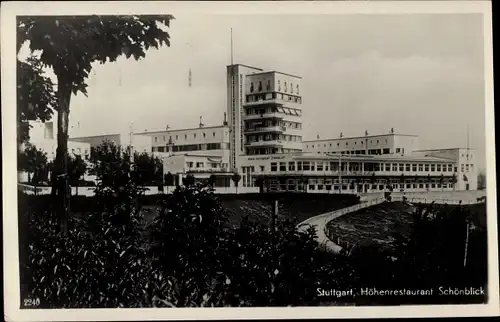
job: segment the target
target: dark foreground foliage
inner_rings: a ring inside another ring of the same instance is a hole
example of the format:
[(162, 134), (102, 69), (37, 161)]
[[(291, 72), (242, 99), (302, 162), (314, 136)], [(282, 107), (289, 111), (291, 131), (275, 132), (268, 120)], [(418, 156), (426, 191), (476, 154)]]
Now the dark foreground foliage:
[[(51, 202), (44, 202), (51, 196), (19, 196), (21, 303), (26, 299), (39, 299), (41, 308), (181, 307), (342, 305), (424, 303), (461, 303), (484, 301), (484, 297), (366, 297), (358, 294), (362, 287), (375, 287), (384, 289), (454, 287), (484, 287), (486, 283), (486, 238), (484, 229), (475, 225), (465, 208), (431, 209), (427, 212), (417, 211), (410, 234), (395, 236), (393, 251), (381, 250), (376, 247), (357, 247), (344, 254), (333, 255), (322, 252), (312, 231), (298, 232), (295, 228), (296, 222), (275, 218), (276, 224), (271, 226), (243, 218), (237, 226), (228, 225), (228, 214), (222, 202), (211, 187), (198, 184), (180, 186), (171, 194), (158, 197), (158, 211), (153, 220), (145, 220), (141, 207), (149, 202), (129, 156), (116, 153), (112, 170), (106, 174), (119, 173), (119, 182), (110, 177), (97, 184), (95, 198), (75, 197), (70, 208), (86, 207), (86, 212), (71, 214), (67, 236), (60, 235), (56, 218), (51, 217)], [(318, 289), (346, 291), (353, 290), (353, 295), (339, 297), (334, 295), (319, 296)], [(468, 258), (464, 267), (464, 238), (468, 238)]]

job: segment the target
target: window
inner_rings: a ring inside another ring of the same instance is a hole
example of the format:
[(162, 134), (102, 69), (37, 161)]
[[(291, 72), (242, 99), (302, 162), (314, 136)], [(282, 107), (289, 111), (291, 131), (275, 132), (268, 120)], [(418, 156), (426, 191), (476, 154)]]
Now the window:
[(406, 172), (410, 172), (411, 170), (411, 164), (406, 164), (405, 166), (405, 170)]
[(272, 164), (271, 162), (271, 171), (277, 171), (277, 163), (273, 162)]
[(204, 134), (203, 132), (203, 138), (207, 137), (206, 136), (205, 132)]
[(165, 141), (165, 136), (163, 136), (163, 141)]
[(452, 164), (448, 164), (448, 172), (452, 172), (453, 170), (453, 165)]
[(417, 164), (412, 164), (412, 170), (413, 172), (417, 172)]
[(284, 92), (287, 92), (287, 83), (285, 80), (284, 85)]
[(297, 163), (297, 169), (298, 171), (302, 171), (302, 163), (303, 162), (299, 161)]
[(398, 172), (398, 165), (396, 164), (392, 164), (392, 171), (396, 172), (397, 170)]
[(311, 162), (310, 170), (313, 171), (315, 170), (315, 162)]
[(404, 171), (404, 164), (399, 164), (399, 171), (402, 172)]
[(464, 172), (464, 164), (461, 164), (461, 172)]
[(466, 164), (466, 172), (469, 172), (469, 164)]
[(381, 153), (386, 154), (390, 154), (390, 149), (386, 149), (388, 148), (382, 150), (384, 151)]
[(288, 165), (288, 170), (291, 171), (295, 171), (295, 162), (289, 162)]
[(270, 80), (267, 81), (266, 90), (269, 91), (271, 90), (271, 85)]
[(316, 169), (318, 170), (316, 171), (323, 171), (323, 162), (318, 162), (317, 165)]
[(425, 164), (424, 168), (427, 173), (429, 170), (429, 164)]
[(306, 161), (304, 161), (303, 164), (303, 170), (305, 171), (309, 171), (311, 167), (310, 166), (310, 162)]
[(396, 153), (400, 153), (401, 149), (400, 148), (396, 148)]
[(187, 134), (185, 134), (185, 139), (187, 139)]
[(250, 91), (252, 94), (254, 90), (254, 86), (253, 81), (250, 85)]
[(177, 141), (178, 139), (178, 135), (177, 134), (175, 138), (176, 138)]
[(296, 85), (296, 92), (298, 96), (299, 93), (299, 85)]
[(423, 164), (418, 164), (418, 171), (423, 171)]
[(265, 166), (262, 166), (261, 164), (260, 168), (260, 172), (265, 172)]
[(194, 132), (193, 137), (196, 138), (196, 133), (195, 134)]
[(155, 144), (157, 142), (158, 138), (156, 137), (154, 137)]
[(278, 79), (278, 91), (281, 91), (280, 79), (279, 81)]
[(284, 162), (280, 162), (280, 166), (279, 171), (286, 171), (286, 163)]
[(263, 82), (259, 81), (259, 86), (258, 91), (261, 92), (262, 90), (262, 83)]
[(432, 173), (433, 172), (435, 171), (435, 164), (431, 164), (430, 168)]
[(389, 172), (391, 168), (391, 164), (390, 163), (386, 163), (385, 166), (385, 171)]
[(291, 93), (293, 94), (293, 83), (290, 84)]
[(440, 172), (441, 170), (441, 166), (442, 165), (438, 164), (436, 166), (436, 171)]

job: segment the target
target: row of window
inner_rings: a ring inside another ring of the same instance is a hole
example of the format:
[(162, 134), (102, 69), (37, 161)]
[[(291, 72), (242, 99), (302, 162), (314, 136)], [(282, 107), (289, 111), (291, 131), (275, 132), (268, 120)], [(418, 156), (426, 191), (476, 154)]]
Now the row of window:
[(257, 94), (247, 95), (246, 98), (246, 102), (249, 103), (257, 102), (275, 99), (279, 99), (285, 101), (285, 102), (289, 102), (301, 104), (301, 97), (299, 96), (290, 95), (278, 93), (268, 93), (266, 94)]
[[(401, 185), (396, 184), (392, 185), (392, 189), (413, 189), (446, 188), (453, 188), (453, 183), (447, 183), (442, 185), (440, 184), (427, 184), (429, 183), (424, 184), (420, 183), (421, 184), (399, 184)], [(320, 185), (308, 185), (308, 190), (332, 190), (332, 186), (334, 190), (340, 190), (340, 185), (324, 185), (318, 184)], [(367, 189), (384, 191), (387, 187), (385, 185), (375, 184), (371, 184), (373, 185), (368, 185)], [(343, 185), (341, 190), (359, 190), (353, 185)]]
[(299, 109), (288, 107), (281, 106), (277, 107), (275, 106), (271, 106), (273, 107), (257, 107), (259, 108), (250, 107), (246, 109), (246, 115), (259, 115), (263, 116), (264, 114), (271, 113), (279, 113), (287, 115), (297, 116), (301, 116), (303, 112)]
[[(457, 168), (452, 165), (454, 164), (440, 164), (392, 163), (366, 163), (360, 166), (360, 164), (354, 162), (349, 164), (344, 162), (340, 167), (341, 171), (357, 172), (362, 170), (362, 166), (364, 165), (364, 172), (370, 172), (372, 171), (377, 172), (382, 171), (391, 172), (389, 171), (398, 172), (423, 172), (421, 171), (430, 172), (456, 172)], [(294, 161), (292, 162), (288, 162), (288, 167), (286, 162), (275, 162), (271, 163), (271, 171), (339, 171), (339, 162), (326, 162)]]
[(152, 147), (152, 152), (182, 152), (197, 151), (212, 150), (229, 149), (229, 143), (208, 143), (207, 144), (203, 144), (181, 145), (175, 145), (171, 147), (167, 146)]
[(299, 149), (281, 148), (271, 147), (273, 148), (264, 147), (266, 148), (257, 147), (253, 147), (255, 148), (249, 147), (251, 148), (246, 148), (246, 155), (268, 155), (272, 154), (289, 153), (301, 152), (301, 150)]
[[(315, 148), (315, 145), (317, 148), (321, 148), (322, 143), (319, 143), (315, 144), (311, 144), (311, 148)], [(328, 147), (326, 146), (332, 147), (332, 143), (326, 144), (328, 143), (323, 143), (323, 147)], [(360, 140), (360, 145), (364, 145), (364, 142), (369, 140)], [(375, 144), (379, 144), (381, 140), (377, 139)], [(373, 143), (374, 140), (369, 139), (370, 144), (374, 144)], [(345, 146), (349, 146), (349, 142), (345, 142)], [(337, 142), (337, 147), (340, 147), (340, 142)], [(358, 141), (354, 141), (354, 145), (357, 145)], [(388, 143), (388, 139), (385, 139), (385, 143), (387, 144)], [(306, 148), (310, 147), (308, 146), (310, 145), (306, 145)]]
[(258, 142), (277, 141), (288, 142), (301, 142), (302, 138), (301, 136), (295, 135), (286, 135), (270, 134), (267, 134), (263, 135), (248, 135), (247, 140), (248, 143)]
[[(192, 168), (199, 169), (204, 169), (205, 167), (205, 163), (203, 162), (186, 162), (186, 167), (189, 169), (194, 169)], [(218, 169), (223, 168), (221, 169), (227, 168), (227, 163), (218, 163), (208, 162), (207, 164), (208, 168), (213, 169)]]
[[(192, 138), (195, 139), (198, 137), (201, 138), (206, 138), (207, 136), (207, 134), (203, 132), (201, 135), (197, 136), (197, 133), (193, 133)], [(170, 141), (174, 140), (174, 136), (175, 138), (175, 140), (179, 140), (179, 135), (172, 136), (171, 134), (169, 137), (168, 135), (168, 141)], [(163, 138), (163, 142), (167, 142), (167, 136), (164, 135), (162, 138)], [(157, 143), (159, 139), (159, 137), (155, 136), (154, 138), (154, 142)], [(188, 134), (184, 134), (184, 139), (187, 140), (188, 138)], [(212, 137), (216, 137), (216, 132), (212, 132)]]
[[(294, 88), (293, 83), (290, 83), (290, 86), (288, 86), (286, 81), (285, 80), (283, 90), (284, 88), (284, 92), (288, 92), (288, 89), (290, 89), (290, 93), (294, 93)], [(262, 92), (264, 90), (263, 86), (262, 81), (258, 82), (257, 90), (258, 92)], [(266, 89), (266, 91), (270, 91), (272, 89), (271, 84), (271, 80), (267, 80)], [(251, 82), (250, 87), (250, 92), (252, 93), (255, 91), (254, 84), (255, 83)], [(299, 85), (297, 84), (295, 88), (296, 95), (297, 94), (299, 94)], [(278, 91), (281, 91), (281, 83), (279, 79), (278, 82)]]
[(246, 121), (245, 124), (246, 124), (245, 131), (252, 131), (260, 129), (260, 128), (273, 127), (279, 126), (285, 129), (302, 129), (302, 124), (298, 122), (284, 121), (279, 121), (275, 119), (271, 120), (257, 121)]

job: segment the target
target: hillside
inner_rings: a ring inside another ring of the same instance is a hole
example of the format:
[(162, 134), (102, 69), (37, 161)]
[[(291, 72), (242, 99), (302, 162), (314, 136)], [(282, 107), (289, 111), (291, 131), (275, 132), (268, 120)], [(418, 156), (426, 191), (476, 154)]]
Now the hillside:
[[(327, 225), (327, 230), (329, 233), (329, 238), (335, 243), (343, 247), (350, 247), (364, 245), (375, 244), (383, 248), (389, 246), (393, 239), (392, 235), (397, 232), (407, 236), (413, 222), (413, 212), (418, 205), (408, 205), (401, 202), (394, 202), (392, 203), (385, 203), (375, 206), (363, 209), (353, 213), (343, 216), (331, 221)], [(461, 206), (469, 208), (473, 215), (472, 221), (477, 228), (485, 230), (486, 212), (485, 204)], [(451, 210), (454, 206), (433, 205), (435, 209), (446, 207)]]

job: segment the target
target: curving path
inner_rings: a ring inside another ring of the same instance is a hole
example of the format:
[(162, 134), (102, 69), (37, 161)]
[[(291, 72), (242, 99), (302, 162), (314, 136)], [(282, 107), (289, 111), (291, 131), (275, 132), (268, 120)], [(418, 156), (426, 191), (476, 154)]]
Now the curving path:
[[(376, 193), (372, 195), (366, 195), (361, 198), (365, 199), (356, 205), (340, 209), (313, 217), (306, 220), (297, 225), (298, 231), (304, 231), (311, 227), (315, 227), (317, 240), (321, 247), (330, 252), (335, 253), (339, 253), (343, 248), (336, 244), (329, 239), (326, 234), (326, 227), (327, 223), (341, 216), (369, 207), (385, 202), (387, 200)], [(395, 193), (392, 197), (392, 201), (403, 201), (403, 198), (412, 203), (428, 203), (433, 202), (439, 204), (477, 204), (481, 202), (478, 197), (486, 196), (486, 192), (475, 192), (467, 195), (463, 193), (457, 193), (453, 194), (447, 193), (434, 193), (415, 193), (411, 194)]]

